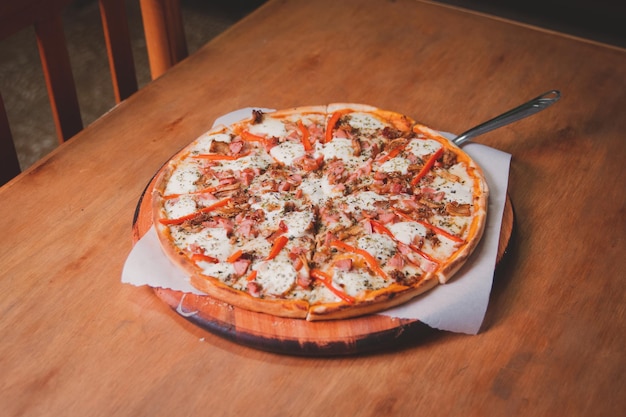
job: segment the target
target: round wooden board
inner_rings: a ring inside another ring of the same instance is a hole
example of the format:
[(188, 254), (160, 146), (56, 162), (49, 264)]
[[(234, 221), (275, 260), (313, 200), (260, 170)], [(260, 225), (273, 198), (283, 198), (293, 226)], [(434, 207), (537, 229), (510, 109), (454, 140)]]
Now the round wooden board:
[[(154, 288), (155, 294), (181, 316), (210, 332), (244, 345), (272, 352), (295, 355), (316, 356), (330, 356), (356, 354), (398, 347), (420, 339), (425, 334), (433, 330), (419, 320), (395, 318), (376, 314), (351, 319), (315, 322), (309, 322), (305, 320), (283, 318), (241, 309), (209, 297), (160, 288)], [(138, 203), (133, 222), (133, 242), (137, 241), (152, 227), (152, 214), (150, 197), (154, 182), (154, 177), (144, 191)], [(505, 252), (513, 230), (514, 216), (511, 202), (507, 195), (503, 217), (497, 259), (498, 263)]]

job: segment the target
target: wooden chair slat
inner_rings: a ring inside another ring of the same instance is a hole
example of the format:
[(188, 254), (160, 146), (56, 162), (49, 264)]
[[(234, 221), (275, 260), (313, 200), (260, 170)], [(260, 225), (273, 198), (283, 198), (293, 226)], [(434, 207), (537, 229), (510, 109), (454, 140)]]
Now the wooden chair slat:
[(124, 0), (100, 0), (99, 2), (102, 22), (109, 61), (111, 75), (116, 103), (119, 103), (137, 91), (138, 87), (135, 67), (131, 45), (131, 40)]
[(70, 138), (80, 131), (83, 127), (77, 95), (64, 33), (61, 16), (55, 15), (35, 23), (35, 31), (50, 101), (58, 139), (62, 142)]
[(141, 0), (140, 2), (149, 60), (152, 79), (156, 79), (171, 67), (183, 59), (187, 57), (188, 53), (187, 45), (184, 33), (182, 17), (180, 6), (180, 0)]
[(16, 151), (12, 137), (9, 124), (1, 94), (0, 96), (0, 185), (5, 183), (20, 173), (20, 167)]
[[(57, 136), (60, 143), (71, 138), (83, 129), (82, 117), (63, 26), (62, 13), (74, 0), (21, 0), (17, 2), (0, 2), (0, 41), (29, 26), (34, 27)], [(152, 78), (156, 78), (188, 55), (179, 0), (141, 0), (142, 14)], [(125, 0), (99, 0), (99, 6), (116, 104), (120, 103), (138, 90), (138, 85)], [(0, 98), (0, 186), (20, 172), (19, 162), (4, 105)]]

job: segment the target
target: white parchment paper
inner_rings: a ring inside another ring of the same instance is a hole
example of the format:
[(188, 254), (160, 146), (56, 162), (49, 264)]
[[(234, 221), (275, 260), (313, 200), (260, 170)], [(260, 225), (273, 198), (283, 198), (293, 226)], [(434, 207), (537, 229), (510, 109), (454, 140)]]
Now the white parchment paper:
[[(490, 190), (487, 224), (483, 237), (479, 245), (465, 264), (447, 284), (438, 286), (404, 305), (379, 313), (399, 318), (418, 319), (430, 326), (437, 329), (470, 334), (478, 334), (487, 308), (493, 279), (502, 217), (506, 198), (510, 161), (511, 155), (480, 144), (468, 143), (463, 148), (482, 168), (487, 180)], [(203, 294), (189, 284), (189, 278), (163, 255), (154, 226), (134, 245), (125, 263), (122, 273), (122, 282), (138, 286), (162, 287), (185, 292), (199, 294)], [(228, 114), (217, 119), (213, 126), (226, 125), (249, 117), (253, 108), (244, 108)], [(451, 139), (454, 135), (443, 133)], [(272, 110), (254, 107), (264, 111)]]

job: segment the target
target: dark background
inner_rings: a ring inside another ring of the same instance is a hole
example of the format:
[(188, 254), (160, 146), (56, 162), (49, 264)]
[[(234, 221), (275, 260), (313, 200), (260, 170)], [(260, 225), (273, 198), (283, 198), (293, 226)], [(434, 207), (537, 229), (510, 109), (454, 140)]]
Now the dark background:
[[(22, 169), (26, 168), (56, 147), (57, 143), (33, 29), (26, 29), (0, 43), (0, 91), (4, 100)], [(514, 1), (479, 0), (442, 0), (441, 2), (581, 37), (619, 47), (626, 48), (626, 38), (623, 33), (626, 26), (626, 1), (536, 0)], [(78, 0), (64, 12), (65, 30), (84, 124), (87, 125), (114, 106), (114, 102), (97, 0)], [(189, 52), (191, 53), (263, 4), (264, 0), (181, 0), (183, 16)], [(127, 0), (134, 56), (140, 88), (150, 81), (149, 70), (138, 0)], [(391, 0), (368, 0), (373, 1), (395, 1)]]

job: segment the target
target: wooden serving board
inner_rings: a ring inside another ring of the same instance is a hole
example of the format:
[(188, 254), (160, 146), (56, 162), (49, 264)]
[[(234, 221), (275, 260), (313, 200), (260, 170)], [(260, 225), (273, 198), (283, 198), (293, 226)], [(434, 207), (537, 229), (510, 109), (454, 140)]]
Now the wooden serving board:
[[(414, 342), (434, 330), (418, 320), (410, 319), (402, 319), (376, 314), (350, 319), (314, 322), (298, 319), (283, 318), (241, 309), (207, 296), (198, 295), (161, 288), (154, 288), (155, 294), (175, 311), (186, 319), (211, 332), (238, 343), (263, 350), (292, 355), (323, 356), (346, 355), (399, 347)], [(152, 226), (151, 195), (155, 179), (154, 177), (144, 191), (137, 206), (133, 222), (133, 241), (137, 242)], [(503, 217), (497, 259), (498, 263), (505, 252), (513, 230), (514, 216), (511, 202), (507, 195)]]

